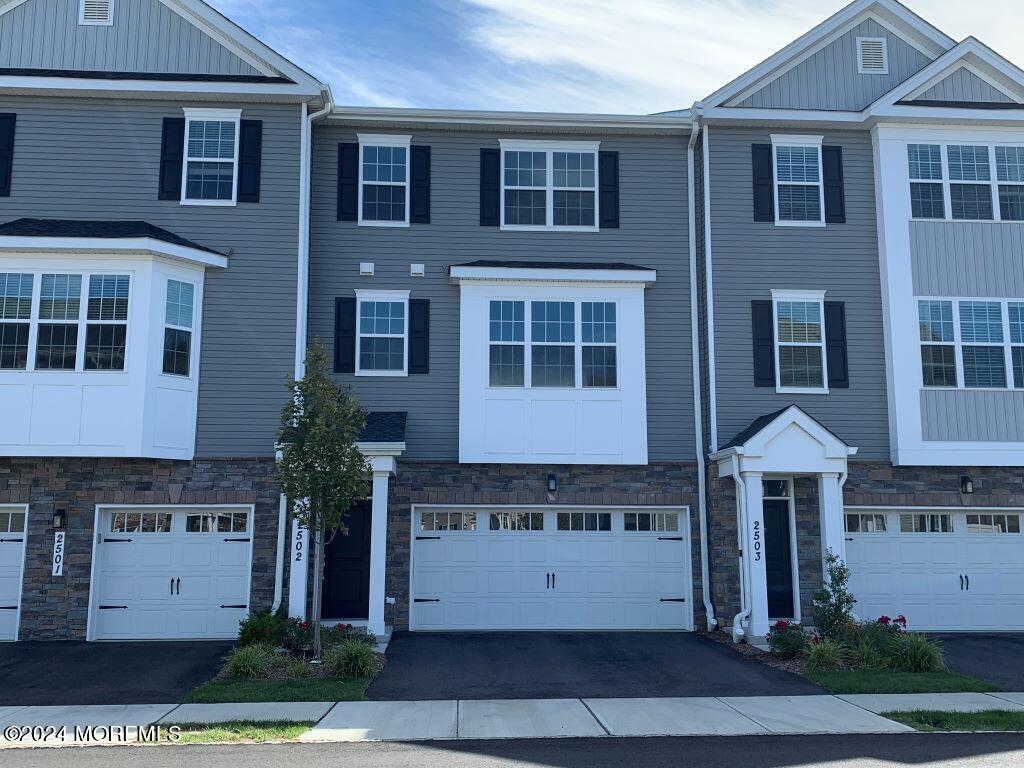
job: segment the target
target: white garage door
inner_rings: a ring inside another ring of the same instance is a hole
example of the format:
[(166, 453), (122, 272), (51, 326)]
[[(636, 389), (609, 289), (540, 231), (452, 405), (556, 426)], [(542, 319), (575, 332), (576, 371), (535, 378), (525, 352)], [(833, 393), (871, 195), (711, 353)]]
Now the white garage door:
[(851, 590), (858, 601), (854, 611), (863, 619), (904, 614), (911, 629), (950, 630), (1024, 630), (1024, 511), (948, 510), (891, 510), (847, 509), (847, 559), (852, 571)]
[(24, 506), (0, 506), (0, 641), (12, 641), (17, 639), (23, 579), (25, 544), (27, 524), (27, 512)]
[(134, 507), (102, 509), (95, 549), (95, 584), (92, 597), (92, 639), (198, 639), (231, 638), (237, 636), (239, 622), (248, 612), (251, 551), (251, 509), (243, 508)]
[(413, 630), (670, 629), (692, 629), (690, 549), (686, 511), (679, 509), (558, 510), (503, 507), (482, 509), (419, 509), (414, 512), (410, 625)]

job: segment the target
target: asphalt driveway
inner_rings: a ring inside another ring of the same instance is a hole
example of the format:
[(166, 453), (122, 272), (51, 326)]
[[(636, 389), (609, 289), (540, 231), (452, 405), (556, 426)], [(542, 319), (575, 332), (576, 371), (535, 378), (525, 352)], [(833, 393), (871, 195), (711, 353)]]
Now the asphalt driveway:
[(1010, 692), (1024, 691), (1024, 633), (948, 633), (932, 635), (940, 640), (948, 666), (952, 671), (991, 682)]
[(490, 699), (794, 695), (823, 693), (822, 689), (800, 677), (744, 658), (730, 648), (693, 633), (628, 632), (456, 633), (442, 634), (395, 632), (387, 651), (388, 663), (366, 693), (370, 700)]
[(134, 642), (27, 641), (0, 644), (0, 706), (18, 706), (174, 703), (217, 672), (223, 658), (234, 644), (230, 641), (176, 642)]

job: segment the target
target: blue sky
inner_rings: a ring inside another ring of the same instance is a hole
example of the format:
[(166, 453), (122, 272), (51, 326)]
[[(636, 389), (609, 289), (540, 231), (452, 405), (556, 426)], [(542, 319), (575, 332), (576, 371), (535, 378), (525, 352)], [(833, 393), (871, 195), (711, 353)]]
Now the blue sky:
[[(209, 0), (214, 6), (287, 57), (329, 82), (338, 105), (401, 106), (509, 110), (647, 113), (688, 106), (791, 41), (845, 4), (842, 0), (508, 0), (264, 0)], [(969, 15), (964, 0), (911, 0), (912, 7), (957, 40), (972, 34), (1019, 64), (1024, 64), (1024, 44), (1019, 35), (1017, 0), (972, 0)]]

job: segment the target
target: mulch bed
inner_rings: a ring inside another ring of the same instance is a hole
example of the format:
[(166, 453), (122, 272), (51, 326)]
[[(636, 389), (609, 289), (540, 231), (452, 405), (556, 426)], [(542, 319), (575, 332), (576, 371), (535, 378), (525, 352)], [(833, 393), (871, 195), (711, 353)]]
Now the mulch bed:
[(735, 643), (730, 633), (719, 631), (703, 631), (699, 633), (709, 639), (726, 646), (743, 656), (771, 667), (802, 676), (806, 676), (807, 662), (802, 659), (781, 659), (748, 643)]

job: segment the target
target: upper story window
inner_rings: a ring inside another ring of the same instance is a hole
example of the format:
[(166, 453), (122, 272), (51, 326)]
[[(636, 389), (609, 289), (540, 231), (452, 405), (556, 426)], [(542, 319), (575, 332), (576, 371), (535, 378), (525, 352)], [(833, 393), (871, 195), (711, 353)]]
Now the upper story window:
[(798, 226), (825, 226), (824, 191), (822, 180), (821, 148), (823, 136), (800, 136), (772, 135), (774, 167), (776, 224)]
[(162, 373), (186, 377), (190, 375), (190, 366), (195, 286), (191, 283), (170, 279), (166, 283), (165, 316)]
[(598, 227), (598, 142), (562, 142), (506, 141), (501, 142), (501, 171), (502, 183), (501, 226), (510, 229), (555, 229), (571, 231), (596, 231)]
[(359, 290), (357, 296), (356, 375), (406, 375), (408, 370), (408, 292), (391, 293)]
[(411, 136), (375, 135), (359, 134), (359, 223), (380, 226), (405, 226), (409, 224), (409, 164)]
[(79, 0), (79, 25), (89, 25), (110, 26), (113, 22), (112, 10), (114, 0)]
[(824, 340), (824, 294), (819, 292), (811, 293), (773, 291), (776, 328), (776, 377), (778, 392), (827, 393)]
[(55, 273), (0, 273), (0, 370), (124, 370), (130, 278), (126, 275), (102, 274), (91, 275)]
[(237, 202), (238, 156), (241, 110), (200, 109), (188, 108), (184, 110), (186, 119), (185, 134), (184, 169), (182, 176), (182, 203), (201, 205), (233, 205)]
[[(615, 302), (549, 300), (545, 301), (493, 300), (489, 302), (489, 386), (494, 387), (514, 387), (613, 388), (617, 386), (617, 311)], [(525, 365), (528, 346), (530, 365)]]
[(1024, 301), (930, 299), (918, 301), (923, 383), (926, 387), (954, 387), (1006, 389), (1011, 381), (1013, 387), (1024, 388)]
[(907, 144), (912, 217), (916, 219), (944, 219), (978, 221), (1024, 221), (1024, 147), (968, 144)]

